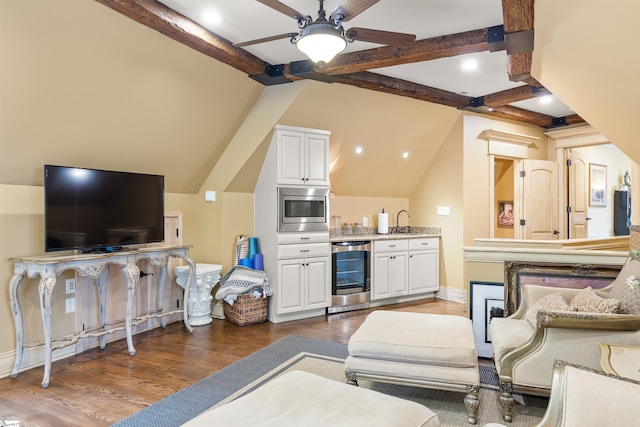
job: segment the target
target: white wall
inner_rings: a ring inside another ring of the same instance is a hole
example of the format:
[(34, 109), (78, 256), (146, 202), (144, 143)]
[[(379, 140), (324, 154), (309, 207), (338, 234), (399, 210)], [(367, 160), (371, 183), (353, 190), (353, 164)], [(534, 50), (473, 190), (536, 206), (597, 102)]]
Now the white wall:
[(619, 186), (623, 184), (623, 178), (626, 171), (632, 172), (632, 166), (633, 162), (623, 153), (613, 145), (606, 145), (602, 146), (587, 147), (572, 149), (576, 152), (588, 163), (594, 163), (607, 166), (607, 190), (606, 194), (607, 200), (605, 207), (595, 206), (588, 207), (588, 217), (591, 218), (588, 225), (588, 237), (609, 237), (614, 235), (613, 230), (613, 198), (614, 192)]

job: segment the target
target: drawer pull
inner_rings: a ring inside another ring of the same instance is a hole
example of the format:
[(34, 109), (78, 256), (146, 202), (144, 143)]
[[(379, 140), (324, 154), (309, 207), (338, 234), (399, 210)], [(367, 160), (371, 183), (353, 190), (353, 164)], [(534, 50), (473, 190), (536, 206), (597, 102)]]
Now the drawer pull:
[(300, 250), (301, 253), (306, 253), (311, 251), (308, 249), (303, 249), (305, 250)]
[(311, 238), (309, 237), (301, 237), (300, 240), (308, 240)]
[(392, 248), (398, 246), (394, 244), (392, 245), (390, 245), (388, 246)]
[(425, 246), (429, 245), (429, 243), (421, 243), (421, 245)]

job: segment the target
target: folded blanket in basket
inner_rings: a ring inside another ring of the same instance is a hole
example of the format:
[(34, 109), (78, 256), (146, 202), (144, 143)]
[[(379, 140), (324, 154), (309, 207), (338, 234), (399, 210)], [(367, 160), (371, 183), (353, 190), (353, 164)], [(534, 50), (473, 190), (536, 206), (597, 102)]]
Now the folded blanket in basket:
[(260, 288), (263, 298), (272, 295), (269, 283), (265, 272), (238, 265), (231, 268), (219, 281), (220, 286), (214, 297), (219, 300), (223, 299), (232, 305), (236, 300), (238, 294), (243, 294), (248, 293), (255, 289)]

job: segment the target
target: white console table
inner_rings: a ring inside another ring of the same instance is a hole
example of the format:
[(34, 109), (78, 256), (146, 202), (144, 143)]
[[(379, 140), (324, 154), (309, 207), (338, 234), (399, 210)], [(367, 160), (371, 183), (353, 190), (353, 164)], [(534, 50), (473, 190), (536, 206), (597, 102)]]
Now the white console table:
[[(132, 326), (151, 318), (160, 318), (161, 326), (166, 326), (163, 317), (178, 312), (183, 312), (184, 324), (189, 332), (194, 331), (189, 323), (187, 304), (183, 304), (183, 310), (162, 312), (162, 295), (167, 274), (167, 263), (170, 257), (182, 258), (189, 267), (187, 283), (191, 281), (195, 273), (195, 265), (188, 255), (189, 246), (166, 246), (142, 248), (110, 253), (71, 255), (45, 255), (10, 259), (14, 264), (14, 273), (9, 284), (10, 302), (14, 318), (16, 334), (16, 359), (11, 377), (15, 378), (18, 374), (21, 366), (24, 348), (22, 314), (18, 297), (18, 288), (25, 274), (30, 278), (40, 276), (38, 289), (40, 307), (44, 331), (44, 372), (42, 387), (48, 387), (52, 357), (52, 351), (76, 343), (79, 339), (89, 337), (100, 337), (100, 346), (103, 350), (105, 346), (104, 335), (123, 329), (121, 326), (105, 330), (106, 315), (106, 292), (108, 267), (113, 264), (121, 267), (127, 278), (127, 293), (125, 327), (128, 350), (131, 355), (135, 354), (132, 337)], [(53, 341), (51, 330), (51, 296), (56, 283), (56, 276), (67, 270), (74, 270), (80, 275), (90, 277), (97, 281), (100, 309), (100, 327), (88, 331), (76, 332), (73, 336)], [(132, 314), (136, 291), (140, 275), (140, 271), (136, 263), (145, 258), (153, 265), (162, 267), (158, 284), (158, 310), (132, 319)], [(184, 302), (188, 301), (190, 286), (184, 287)]]

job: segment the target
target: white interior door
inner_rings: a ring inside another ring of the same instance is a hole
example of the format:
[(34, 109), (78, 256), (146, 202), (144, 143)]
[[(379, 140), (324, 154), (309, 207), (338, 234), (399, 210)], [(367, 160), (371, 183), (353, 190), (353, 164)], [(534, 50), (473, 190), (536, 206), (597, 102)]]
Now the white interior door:
[(556, 161), (536, 160), (523, 160), (521, 164), (522, 168), (521, 178), (522, 198), (522, 220), (520, 225), (524, 239), (543, 240), (554, 240), (559, 238), (558, 223), (558, 169)]
[(568, 168), (568, 194), (569, 198), (568, 203), (570, 210), (568, 214), (569, 224), (569, 239), (588, 238), (588, 163), (574, 150), (567, 150), (567, 155), (572, 164)]

